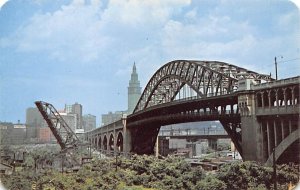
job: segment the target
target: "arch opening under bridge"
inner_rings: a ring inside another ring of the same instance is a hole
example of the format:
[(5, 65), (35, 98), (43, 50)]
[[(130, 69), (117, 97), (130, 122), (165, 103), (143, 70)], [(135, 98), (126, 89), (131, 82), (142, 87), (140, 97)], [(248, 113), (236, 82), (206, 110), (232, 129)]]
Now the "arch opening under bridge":
[(109, 146), (109, 151), (114, 151), (114, 134), (110, 134), (108, 148)]
[(122, 132), (118, 132), (116, 144), (117, 151), (119, 152), (123, 152), (124, 148), (124, 141)]
[(103, 139), (103, 148), (106, 152), (107, 148), (108, 142), (106, 134)]

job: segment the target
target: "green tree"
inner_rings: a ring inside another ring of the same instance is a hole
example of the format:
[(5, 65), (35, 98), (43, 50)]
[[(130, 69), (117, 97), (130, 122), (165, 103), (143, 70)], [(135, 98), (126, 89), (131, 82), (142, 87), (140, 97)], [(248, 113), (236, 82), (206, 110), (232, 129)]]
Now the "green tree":
[[(263, 166), (259, 164), (252, 162), (229, 163), (222, 166), (220, 170), (212, 174), (206, 175), (203, 169), (199, 167), (192, 167), (182, 159), (171, 156), (161, 159), (151, 156), (134, 156), (130, 159), (120, 158), (118, 163), (113, 159), (94, 159), (91, 163), (83, 165), (78, 172), (66, 173), (62, 173), (57, 170), (50, 170), (44, 169), (33, 172), (33, 165), (34, 155), (32, 152), (26, 161), (27, 168), (22, 171), (18, 171), (10, 176), (3, 176), (1, 179), (4, 185), (9, 189), (30, 189), (32, 183), (36, 183), (39, 189), (46, 187), (55, 187), (58, 189), (108, 189), (157, 189), (162, 190), (179, 189), (186, 190), (207, 189), (211, 190), (216, 189), (253, 189), (272, 189), (273, 185), (272, 176), (272, 168)], [(298, 181), (299, 172), (297, 166), (281, 165), (277, 167), (278, 189), (286, 189), (288, 183), (291, 182), (294, 184)], [(41, 155), (37, 159), (44, 160), (47, 158), (41, 159), (43, 156), (48, 154), (40, 150)], [(117, 163), (118, 171), (116, 172), (115, 167)]]
[[(217, 178), (227, 184), (227, 189), (233, 190), (238, 189), (262, 189), (264, 188), (269, 189), (273, 188), (273, 169), (270, 167), (266, 167), (254, 162), (245, 161), (247, 162), (230, 163), (223, 166), (217, 174)], [(286, 189), (289, 182), (296, 184), (298, 180), (299, 172), (297, 169), (298, 166), (277, 165), (277, 177), (279, 189)]]
[(207, 190), (225, 190), (227, 188), (226, 184), (222, 181), (216, 178), (214, 177), (216, 176), (209, 175), (207, 176), (202, 180), (198, 182), (197, 181), (196, 188), (196, 189)]
[(8, 189), (13, 189), (26, 190), (30, 190), (31, 188), (32, 183), (38, 180), (39, 176), (37, 176), (34, 172), (30, 171), (17, 171), (19, 172), (15, 172), (11, 175), (7, 176), (1, 176), (1, 180), (5, 188), (6, 187)]
[(230, 189), (235, 190), (252, 188), (256, 187), (260, 184), (265, 184), (267, 188), (269, 188), (272, 181), (272, 177), (271, 172), (269, 169), (257, 164), (258, 163), (252, 162), (247, 161), (245, 162), (237, 162), (224, 165), (220, 170), (217, 175), (217, 178), (225, 182), (229, 190)]
[(23, 162), (24, 167), (31, 168), (29, 169), (34, 168), (34, 161), (33, 156), (32, 156), (28, 154), (27, 154), (25, 158), (24, 163)]

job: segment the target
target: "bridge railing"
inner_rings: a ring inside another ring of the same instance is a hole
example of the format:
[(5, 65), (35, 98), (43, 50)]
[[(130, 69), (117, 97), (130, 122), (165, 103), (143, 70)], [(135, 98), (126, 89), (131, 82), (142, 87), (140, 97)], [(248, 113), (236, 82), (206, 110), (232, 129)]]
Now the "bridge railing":
[(191, 111), (183, 112), (180, 114), (185, 114), (189, 113), (187, 114), (204, 115), (202, 116), (211, 115), (226, 115), (237, 114), (237, 110), (235, 109), (233, 110), (211, 110), (206, 112), (202, 111), (198, 112), (200, 111)]
[(277, 80), (270, 82), (263, 83), (252, 85), (251, 86), (253, 90), (257, 90), (261, 89), (268, 88), (275, 86), (290, 84), (296, 83), (299, 84), (300, 82), (300, 76), (295, 76), (297, 77), (293, 77), (285, 79)]
[(201, 98), (205, 98), (219, 96), (231, 94), (237, 90), (235, 89), (231, 92), (224, 91), (215, 93), (211, 93), (205, 94), (207, 95), (202, 97), (199, 95), (187, 97), (182, 98), (173, 100), (173, 102), (180, 101), (184, 101), (193, 100)]
[[(163, 107), (166, 105), (175, 105), (179, 103), (181, 103), (187, 101), (201, 99), (209, 98), (211, 97), (210, 96), (204, 97), (196, 96), (191, 96), (193, 97), (189, 97), (181, 99), (177, 99), (170, 102), (161, 103), (156, 105), (152, 105), (146, 108), (146, 110), (147, 110), (151, 110)], [(128, 116), (129, 117), (137, 114), (141, 114), (139, 113), (145, 111), (145, 110), (141, 110), (139, 111)], [(229, 93), (227, 94), (223, 94), (219, 96), (224, 96), (224, 97), (232, 95), (234, 93)], [(213, 113), (204, 113), (203, 111), (203, 115), (207, 114), (211, 115)], [(226, 109), (226, 113), (224, 114), (230, 114)], [(198, 114), (200, 113), (198, 112), (194, 112)], [(233, 113), (231, 114), (233, 114), (237, 113), (235, 112)], [(212, 97), (216, 97), (215, 96), (211, 96)]]

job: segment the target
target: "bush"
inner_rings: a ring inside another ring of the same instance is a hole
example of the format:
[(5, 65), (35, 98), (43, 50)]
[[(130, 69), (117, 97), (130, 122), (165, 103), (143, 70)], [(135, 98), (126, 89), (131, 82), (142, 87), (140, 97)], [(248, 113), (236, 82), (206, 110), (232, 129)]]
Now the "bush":
[(224, 182), (216, 178), (214, 177), (216, 176), (207, 175), (209, 176), (206, 176), (203, 180), (199, 181), (196, 185), (196, 189), (207, 190), (225, 190), (227, 186), (226, 185)]
[[(226, 183), (227, 189), (233, 190), (244, 189), (270, 189), (273, 185), (273, 169), (270, 167), (266, 167), (256, 163), (247, 161), (245, 162), (240, 162), (228, 164), (222, 166), (216, 177), (220, 180)], [(290, 181), (295, 185), (298, 179), (299, 173), (296, 166), (292, 167), (287, 165), (277, 165), (277, 179), (278, 187), (286, 188)]]
[[(133, 156), (132, 159), (119, 158), (118, 163), (113, 159), (108, 159), (94, 160), (90, 163), (85, 165), (76, 173), (62, 173), (55, 170), (44, 172), (34, 172), (29, 168), (24, 168), (24, 171), (16, 172), (10, 176), (2, 176), (1, 180), (7, 189), (30, 189), (33, 182), (35, 181), (40, 190), (44, 186), (53, 186), (59, 189), (128, 189), (126, 190), (151, 189), (168, 190), (175, 189), (194, 190), (199, 189), (203, 190), (226, 189), (230, 190), (241, 189), (271, 189), (273, 186), (273, 169), (269, 167), (265, 167), (253, 162), (238, 162), (225, 164), (214, 174), (206, 175), (204, 171), (201, 167), (192, 167), (181, 158), (170, 156), (164, 159), (159, 159), (153, 156), (147, 156)], [(278, 189), (286, 189), (289, 182), (296, 184), (298, 180), (299, 173), (297, 166), (279, 165), (277, 169)], [(116, 166), (119, 167), (116, 173)]]

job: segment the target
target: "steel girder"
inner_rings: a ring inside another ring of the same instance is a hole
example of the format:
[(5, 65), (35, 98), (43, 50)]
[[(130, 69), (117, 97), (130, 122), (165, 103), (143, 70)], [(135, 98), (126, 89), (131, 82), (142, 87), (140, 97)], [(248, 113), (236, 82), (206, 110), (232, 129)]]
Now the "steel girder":
[(203, 61), (181, 60), (175, 60), (164, 65), (153, 75), (143, 92), (135, 108), (133, 113), (135, 113), (152, 106), (173, 101), (180, 90), (185, 85), (187, 85), (194, 90), (199, 98), (203, 97), (214, 96), (225, 94), (229, 94), (237, 90), (238, 84), (238, 80), (243, 79), (253, 79), (260, 83), (263, 81), (269, 81), (274, 80), (268, 75), (260, 74), (240, 67), (223, 62), (213, 61)]
[(238, 105), (237, 107), (238, 97), (236, 93), (214, 97), (210, 97), (197, 99), (193, 99), (181, 101), (175, 101), (168, 103), (154, 106), (134, 114), (129, 115), (127, 118), (127, 127), (131, 130), (132, 152), (139, 154), (151, 154), (153, 150), (152, 147), (154, 146), (155, 142), (152, 135), (158, 135), (154, 133), (161, 126), (179, 123), (202, 121), (210, 121), (219, 120), (230, 137), (241, 155), (243, 156), (242, 151), (241, 121)]
[(36, 101), (35, 103), (41, 114), (47, 123), (52, 132), (61, 148), (63, 152), (67, 149), (74, 148), (80, 144), (81, 142), (73, 131), (68, 125), (58, 112), (54, 107), (52, 104), (45, 102), (40, 101)]

